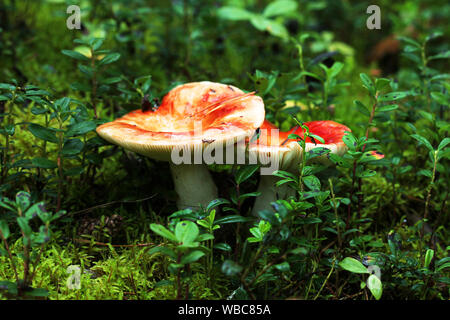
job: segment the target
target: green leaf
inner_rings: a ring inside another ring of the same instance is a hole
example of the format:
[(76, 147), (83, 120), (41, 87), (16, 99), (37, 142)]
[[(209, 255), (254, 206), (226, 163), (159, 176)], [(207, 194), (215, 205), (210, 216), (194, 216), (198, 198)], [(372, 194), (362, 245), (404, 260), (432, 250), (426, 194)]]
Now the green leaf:
[(281, 15), (283, 15), (295, 12), (297, 8), (297, 4), (295, 1), (289, 0), (279, 0), (271, 2), (270, 2), (265, 9), (263, 13), (263, 16), (267, 17), (271, 17)]
[(447, 50), (447, 51), (428, 57), (428, 60), (445, 59), (449, 59), (450, 57), (450, 50)]
[(175, 228), (175, 236), (178, 242), (182, 244), (184, 246), (189, 246), (194, 245), (194, 242), (197, 238), (199, 234), (199, 230), (197, 226), (194, 222), (190, 221), (182, 221), (178, 222)]
[(46, 128), (38, 124), (30, 123), (28, 126), (29, 131), (37, 138), (43, 140), (54, 143), (58, 143), (58, 140), (56, 136), (54, 131), (48, 128)]
[(364, 154), (359, 158), (358, 163), (365, 163), (375, 161), (377, 161), (383, 158), (384, 156), (383, 154), (377, 151), (366, 151), (368, 152), (364, 152)]
[(361, 82), (362, 80), (363, 85), (369, 92), (373, 97), (375, 94), (375, 87), (371, 79), (365, 73), (361, 73), (360, 76)]
[(320, 76), (315, 74), (311, 72), (304, 71), (300, 73), (299, 76), (308, 76), (314, 78), (319, 81), (322, 82), (324, 81)]
[(378, 102), (383, 102), (394, 101), (402, 99), (408, 96), (409, 96), (410, 93), (408, 92), (391, 92), (386, 94), (385, 94), (378, 97)]
[(420, 110), (418, 111), (420, 116), (429, 121), (434, 121), (434, 115), (431, 113), (427, 112), (423, 110)]
[(4, 128), (5, 132), (10, 136), (13, 136), (15, 132), (15, 125), (13, 124), (8, 124), (4, 126)]
[(257, 197), (261, 195), (261, 192), (257, 191), (255, 192), (247, 193), (239, 195), (238, 200), (242, 202), (244, 200), (247, 198), (252, 197)]
[(84, 143), (79, 139), (70, 139), (65, 142), (63, 147), (62, 150), (62, 154), (65, 155), (74, 155), (79, 154), (82, 150), (84, 146)]
[(56, 162), (45, 158), (39, 157), (35, 158), (34, 157), (31, 161), (34, 167), (36, 167), (46, 169), (50, 169), (57, 168), (57, 164)]
[(371, 292), (374, 297), (378, 300), (381, 298), (382, 294), (382, 284), (380, 279), (374, 274), (370, 275), (367, 281), (367, 286)]
[(100, 59), (99, 65), (104, 65), (112, 63), (116, 61), (120, 58), (120, 54), (118, 53), (110, 53), (112, 54), (107, 54), (101, 61)]
[(444, 269), (449, 268), (450, 268), (450, 262), (446, 263), (445, 263), (436, 268), (436, 272), (439, 272)]
[(92, 78), (94, 71), (92, 67), (83, 65), (79, 64), (81, 65), (78, 65), (78, 69), (89, 78)]
[(29, 193), (22, 191), (21, 191), (16, 194), (16, 202), (21, 211), (24, 212), (29, 206), (31, 202), (31, 197)]
[(104, 84), (110, 84), (117, 83), (123, 80), (122, 79), (121, 77), (111, 77), (109, 78), (108, 78), (101, 80), (101, 83)]
[(25, 216), (29, 219), (33, 218), (37, 216), (45, 223), (50, 221), (52, 217), (50, 213), (46, 210), (44, 202), (40, 202), (33, 205), (26, 211)]
[(203, 227), (207, 229), (211, 228), (210, 227), (209, 223), (207, 221), (203, 220), (198, 220), (197, 223), (198, 224)]
[(199, 235), (196, 239), (197, 242), (201, 242), (214, 239), (214, 235), (212, 234), (207, 233)]
[(350, 150), (356, 150), (357, 144), (356, 137), (355, 139), (354, 135), (348, 132), (343, 136), (343, 141), (347, 146)]
[(148, 253), (151, 255), (157, 253), (161, 253), (168, 256), (175, 260), (177, 259), (177, 254), (172, 250), (166, 247), (162, 246), (158, 246), (149, 250)]
[(424, 262), (424, 267), (427, 268), (428, 268), (434, 256), (434, 250), (430, 249), (429, 248), (426, 252)]
[(413, 39), (408, 37), (403, 36), (399, 36), (396, 38), (411, 45), (418, 48), (422, 48), (421, 47), (420, 43), (419, 43)]
[(278, 270), (282, 272), (288, 272), (290, 270), (290, 266), (288, 262), (284, 261), (286, 262), (283, 262), (279, 264), (274, 265), (274, 267)]
[(66, 170), (63, 170), (63, 174), (66, 176), (78, 176), (82, 174), (86, 168), (79, 166), (76, 167), (70, 168)]
[(330, 79), (335, 77), (340, 73), (344, 66), (344, 64), (340, 62), (335, 62), (331, 68), (330, 68), (328, 72), (328, 76)]
[(435, 31), (437, 32), (434, 32), (429, 35), (425, 38), (425, 42), (427, 42), (431, 40), (442, 36), (443, 34), (443, 33), (439, 31)]
[(24, 233), (26, 236), (30, 236), (32, 234), (32, 230), (29, 225), (28, 222), (28, 220), (24, 217), (17, 217), (17, 222), (20, 228)]
[(70, 50), (62, 50), (61, 52), (65, 55), (66, 55), (74, 59), (84, 61), (89, 61), (89, 58), (82, 54), (76, 51)]
[(450, 74), (439, 74), (435, 76), (434, 76), (429, 80), (432, 81), (436, 81), (445, 80), (449, 80), (450, 78)]
[(422, 144), (427, 147), (430, 151), (434, 151), (434, 149), (429, 141), (424, 137), (417, 134), (414, 134), (410, 136), (417, 140)]
[(430, 94), (433, 100), (435, 100), (438, 104), (447, 106), (449, 105), (449, 101), (447, 96), (440, 92), (431, 92), (431, 94)]
[(237, 184), (240, 184), (248, 179), (259, 169), (259, 165), (248, 165), (244, 166), (241, 166), (240, 169), (236, 172), (235, 179)]
[(330, 153), (327, 155), (329, 160), (334, 164), (338, 166), (346, 166), (346, 161), (340, 156), (336, 154)]
[(385, 78), (377, 78), (375, 81), (375, 86), (377, 91), (379, 91), (383, 89), (385, 87), (390, 83), (390, 80)]
[(427, 177), (430, 178), (432, 177), (432, 173), (431, 170), (426, 169), (422, 169), (418, 171), (417, 174), (418, 175), (422, 175)]
[(316, 191), (320, 190), (321, 185), (320, 180), (316, 177), (312, 175), (311, 175), (303, 178), (303, 183), (311, 190)]
[(218, 225), (230, 223), (236, 223), (247, 222), (251, 220), (251, 218), (238, 215), (231, 215), (222, 218), (216, 219), (214, 223), (216, 225)]
[(51, 95), (48, 91), (44, 90), (28, 90), (30, 91), (26, 91), (26, 95), (29, 96), (49, 96)]
[(48, 112), (48, 110), (42, 107), (40, 107), (36, 105), (34, 105), (31, 109), (31, 113), (34, 115), (38, 115), (43, 114), (47, 112)]
[(356, 175), (360, 178), (365, 178), (370, 177), (376, 175), (376, 172), (373, 170), (366, 170)]
[(359, 261), (355, 259), (350, 257), (346, 257), (346, 258), (342, 260), (339, 264), (342, 268), (353, 273), (361, 273), (359, 274), (369, 273), (369, 272), (365, 266)]
[(46, 297), (50, 295), (49, 291), (43, 288), (35, 288), (29, 291), (26, 291), (26, 295), (28, 296), (35, 297)]
[(231, 202), (226, 199), (222, 198), (218, 198), (211, 201), (208, 205), (206, 209), (206, 212), (208, 212), (212, 210), (214, 208), (220, 205), (225, 204), (231, 204), (229, 203)]
[(204, 252), (199, 250), (195, 250), (182, 257), (180, 263), (183, 264), (188, 264), (194, 262), (198, 260), (206, 254)]
[(279, 37), (283, 39), (288, 39), (289, 35), (289, 33), (285, 27), (284, 26), (284, 25), (275, 21), (270, 20), (266, 22), (266, 25), (265, 30), (269, 32), (271, 34), (275, 36)]
[(178, 241), (174, 234), (163, 226), (158, 224), (151, 224), (150, 227), (151, 230), (157, 234), (165, 238), (174, 242), (178, 242)]
[(376, 108), (376, 111), (379, 112), (386, 112), (398, 109), (398, 105), (394, 104), (393, 105), (389, 105), (383, 106)]
[(66, 214), (68, 212), (65, 210), (61, 210), (59, 211), (54, 214), (53, 215), (50, 219), (50, 222), (54, 221), (60, 218)]
[(8, 210), (12, 212), (16, 212), (17, 211), (16, 206), (17, 208), (17, 204), (9, 199), (5, 197), (1, 197), (0, 195), (0, 206), (7, 209)]
[(444, 138), (440, 143), (437, 150), (439, 150), (439, 151), (444, 149), (450, 142), (450, 138), (446, 137), (448, 138)]
[(8, 293), (12, 295), (17, 295), (18, 293), (17, 284), (13, 282), (7, 281), (0, 281), (0, 289), (3, 290), (7, 290)]
[(89, 44), (92, 48), (95, 51), (99, 49), (102, 45), (105, 39), (103, 38), (94, 38), (89, 40)]
[[(310, 133), (309, 132), (309, 137), (322, 143), (325, 143), (325, 140), (321, 137), (317, 135)], [(316, 143), (315, 141), (312, 142)]]
[[(322, 156), (324, 157), (330, 153), (331, 151), (330, 149), (323, 147), (318, 147), (308, 151), (306, 154), (306, 160), (308, 161), (317, 157)], [(296, 179), (295, 175), (294, 178), (295, 179)]]
[(354, 104), (358, 111), (364, 115), (368, 117), (370, 116), (370, 113), (366, 106), (360, 101), (358, 100), (354, 100)]
[(0, 83), (0, 90), (3, 89), (3, 90), (14, 91), (16, 88), (16, 86), (10, 84), (4, 83)]
[(232, 250), (231, 246), (227, 245), (229, 244), (223, 243), (217, 243), (219, 244), (215, 244), (213, 248), (216, 249), (229, 252)]
[(4, 220), (0, 220), (0, 230), (4, 238), (7, 239), (9, 237), (10, 233), (10, 231), (8, 225)]
[(65, 134), (65, 136), (71, 137), (72, 136), (76, 136), (85, 134), (96, 129), (96, 123), (93, 121), (82, 121), (84, 122), (79, 122), (74, 124), (69, 127)]
[(168, 269), (171, 274), (175, 274), (179, 271), (177, 270), (181, 268), (185, 265), (180, 264), (172, 263), (171, 263), (168, 268)]
[(224, 19), (237, 21), (246, 20), (250, 20), (254, 15), (254, 14), (244, 9), (235, 7), (230, 7), (226, 6), (218, 9), (217, 12), (218, 17)]

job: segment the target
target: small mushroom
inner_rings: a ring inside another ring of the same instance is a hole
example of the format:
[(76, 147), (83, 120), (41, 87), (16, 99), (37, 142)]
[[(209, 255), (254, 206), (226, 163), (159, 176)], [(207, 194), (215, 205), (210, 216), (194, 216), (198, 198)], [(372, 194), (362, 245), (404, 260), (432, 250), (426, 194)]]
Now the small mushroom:
[(160, 106), (155, 110), (135, 110), (114, 121), (103, 124), (97, 128), (97, 133), (103, 138), (126, 149), (154, 159), (169, 162), (175, 189), (178, 195), (177, 205), (180, 209), (190, 207), (206, 206), (209, 202), (217, 198), (217, 189), (205, 164), (211, 163), (204, 160), (204, 150), (226, 151), (230, 149), (226, 146), (231, 146), (251, 135), (262, 123), (264, 119), (264, 105), (261, 98), (250, 93), (245, 94), (242, 90), (232, 86), (206, 81), (180, 85), (171, 90), (163, 99)]
[[(295, 127), (287, 132), (280, 132), (276, 126), (266, 120), (261, 127), (261, 131), (259, 139), (249, 145), (249, 154), (253, 153), (260, 159), (270, 159), (278, 161), (276, 170), (281, 170), (297, 174), (300, 163), (303, 150), (297, 140), (287, 138), (291, 134), (296, 134), (303, 138), (303, 132), (301, 128)], [(324, 139), (324, 144), (317, 140), (313, 141), (309, 138), (306, 139), (305, 151), (307, 152), (318, 147), (323, 147), (331, 150), (331, 153), (341, 155), (345, 153), (347, 148), (342, 139), (346, 131), (351, 131), (349, 128), (333, 121), (313, 121), (304, 123), (309, 129), (310, 133), (319, 136)], [(260, 210), (271, 210), (270, 203), (280, 199), (285, 199), (295, 194), (294, 190), (285, 184), (277, 187), (275, 185), (279, 178), (273, 175), (261, 175), (258, 190), (262, 194), (256, 198), (252, 213), (255, 217)], [(317, 161), (327, 164), (331, 163), (325, 155), (317, 157)]]

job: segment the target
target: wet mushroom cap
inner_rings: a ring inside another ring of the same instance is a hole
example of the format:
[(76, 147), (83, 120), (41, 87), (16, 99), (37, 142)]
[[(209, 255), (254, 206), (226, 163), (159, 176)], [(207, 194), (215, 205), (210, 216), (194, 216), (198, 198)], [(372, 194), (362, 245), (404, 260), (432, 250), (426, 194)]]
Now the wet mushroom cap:
[(161, 104), (156, 111), (150, 110), (146, 111), (138, 110), (133, 111), (111, 122), (103, 124), (97, 128), (97, 132), (101, 137), (110, 142), (121, 146), (129, 150), (159, 160), (170, 160), (171, 151), (176, 147), (188, 146), (192, 148), (202, 148), (207, 145), (222, 146), (226, 143), (235, 142), (253, 134), (256, 129), (263, 123), (265, 114), (263, 100), (259, 97), (252, 94), (246, 94), (241, 90), (233, 86), (206, 81), (189, 83), (175, 87), (164, 97)]

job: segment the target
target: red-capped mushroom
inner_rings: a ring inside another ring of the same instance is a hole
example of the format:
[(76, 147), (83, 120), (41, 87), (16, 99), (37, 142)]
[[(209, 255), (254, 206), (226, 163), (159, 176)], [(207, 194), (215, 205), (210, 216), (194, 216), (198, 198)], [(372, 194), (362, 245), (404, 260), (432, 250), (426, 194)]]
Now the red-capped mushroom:
[(138, 110), (131, 112), (120, 118), (97, 127), (98, 134), (107, 141), (148, 157), (164, 161), (169, 161), (175, 188), (178, 195), (178, 208), (205, 206), (212, 200), (217, 199), (217, 189), (208, 171), (203, 158), (203, 149), (216, 150), (227, 150), (225, 146), (234, 144), (251, 135), (262, 123), (264, 119), (264, 105), (261, 98), (250, 93), (245, 95), (242, 90), (230, 85), (205, 81), (189, 83), (175, 87), (164, 97), (160, 106), (156, 111), (150, 110), (146, 111)]
[[(303, 138), (304, 134), (303, 129), (297, 126), (286, 132), (279, 131), (277, 127), (268, 121), (266, 119), (261, 127), (261, 131), (259, 139), (249, 144), (249, 153), (255, 155), (260, 159), (270, 159), (277, 161), (277, 169), (297, 174), (301, 160), (303, 151), (297, 140), (288, 138), (290, 134), (296, 134)], [(312, 134), (319, 136), (324, 140), (324, 144), (317, 140), (313, 141), (308, 136), (306, 139), (305, 151), (307, 152), (318, 147), (323, 147), (331, 150), (331, 153), (341, 155), (345, 153), (347, 148), (342, 139), (346, 131), (352, 131), (347, 127), (333, 121), (313, 121), (304, 123)], [(261, 175), (258, 190), (262, 194), (256, 200), (252, 212), (256, 216), (258, 212), (265, 209), (270, 209), (270, 203), (279, 199), (285, 199), (290, 196), (294, 195), (294, 191), (285, 184), (277, 187), (275, 185), (279, 178), (273, 175), (268, 174), (266, 175)], [(322, 163), (330, 163), (326, 155), (317, 157)]]

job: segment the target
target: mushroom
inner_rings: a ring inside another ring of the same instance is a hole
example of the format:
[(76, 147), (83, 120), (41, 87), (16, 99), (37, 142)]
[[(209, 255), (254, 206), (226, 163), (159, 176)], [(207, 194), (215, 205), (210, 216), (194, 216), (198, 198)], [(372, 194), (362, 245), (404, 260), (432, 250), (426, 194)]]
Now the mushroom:
[[(262, 160), (266, 160), (270, 158), (277, 161), (277, 169), (297, 174), (300, 163), (303, 150), (296, 139), (288, 139), (290, 134), (296, 134), (303, 138), (303, 131), (297, 126), (286, 132), (280, 132), (276, 126), (266, 120), (260, 128), (261, 131), (259, 139), (249, 145), (249, 153)], [(324, 143), (317, 141), (313, 142), (310, 138), (307, 137), (305, 146), (306, 152), (318, 147), (323, 147), (331, 150), (331, 153), (341, 155), (345, 153), (347, 148), (342, 139), (346, 131), (352, 131), (347, 127), (333, 121), (313, 121), (304, 123), (312, 134), (319, 136), (324, 139)], [(262, 194), (256, 198), (254, 206), (252, 210), (252, 215), (257, 216), (258, 211), (271, 209), (270, 203), (279, 199), (285, 199), (295, 194), (295, 191), (286, 184), (276, 187), (275, 185), (279, 178), (271, 174), (261, 174), (258, 190)], [(317, 160), (327, 165), (332, 164), (325, 154), (316, 158)]]
[[(262, 99), (252, 93), (245, 93), (234, 86), (205, 81), (180, 85), (171, 90), (163, 99), (160, 106), (155, 110), (135, 110), (114, 121), (102, 124), (97, 129), (97, 133), (103, 138), (111, 143), (119, 145), (126, 149), (154, 159), (169, 162), (175, 189), (178, 195), (177, 205), (181, 209), (189, 207), (205, 206), (211, 201), (218, 197), (216, 187), (205, 164), (222, 163), (223, 159), (216, 161), (224, 151), (228, 152), (233, 149), (235, 144), (249, 136), (263, 123), (265, 111)], [(215, 157), (211, 155), (215, 152)]]

